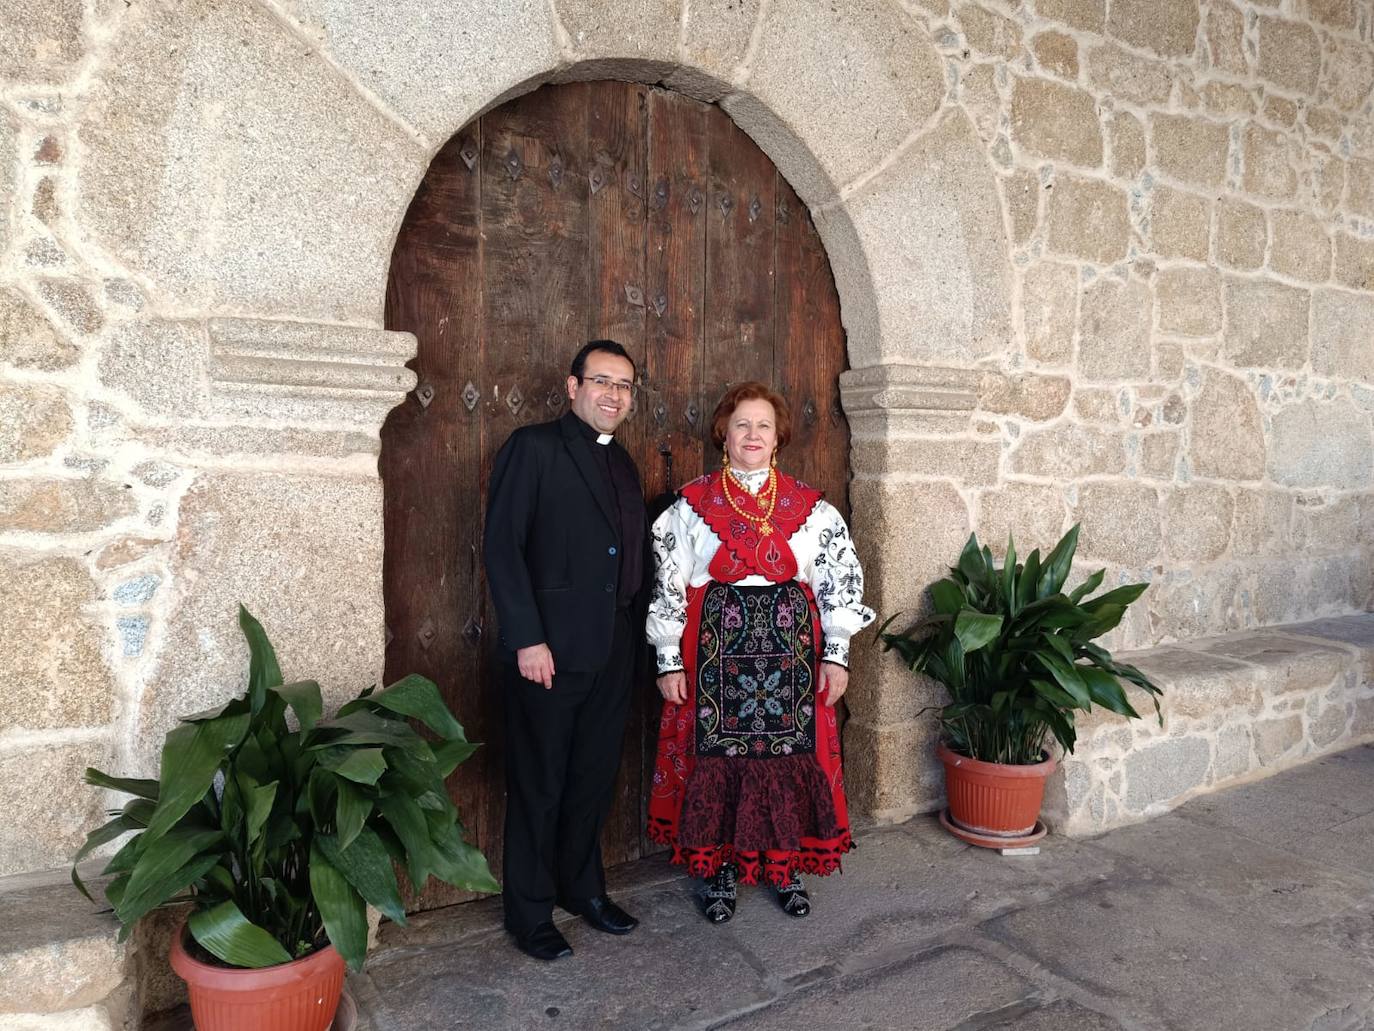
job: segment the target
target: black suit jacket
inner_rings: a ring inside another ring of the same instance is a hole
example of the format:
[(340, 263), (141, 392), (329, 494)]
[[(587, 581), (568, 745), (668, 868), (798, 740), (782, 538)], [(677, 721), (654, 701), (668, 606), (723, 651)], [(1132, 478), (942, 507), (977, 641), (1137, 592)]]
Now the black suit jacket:
[[(490, 481), (484, 540), (484, 561), (500, 630), (500, 644), (507, 654), (541, 642), (548, 643), (558, 672), (589, 672), (604, 668), (611, 649), (620, 570), (618, 520), (604, 473), (591, 449), (602, 446), (587, 438), (577, 417), (570, 412), (558, 420), (522, 427), (513, 432), (496, 456)], [(640, 480), (633, 462), (617, 441), (609, 446)], [(646, 594), (643, 583), (635, 585), (637, 613)], [(647, 574), (652, 562), (646, 555), (641, 567)], [(643, 536), (647, 553), (649, 536), (646, 524)]]

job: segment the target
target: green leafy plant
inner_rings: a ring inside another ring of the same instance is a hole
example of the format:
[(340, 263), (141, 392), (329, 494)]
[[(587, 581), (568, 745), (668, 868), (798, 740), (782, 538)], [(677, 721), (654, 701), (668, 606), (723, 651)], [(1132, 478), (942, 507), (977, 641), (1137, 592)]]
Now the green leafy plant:
[(944, 740), (952, 750), (982, 761), (1019, 765), (1041, 762), (1051, 733), (1065, 752), (1072, 752), (1076, 741), (1075, 714), (1098, 705), (1129, 718), (1140, 718), (1126, 697), (1123, 680), (1149, 692), (1162, 725), (1158, 698), (1163, 692), (1136, 667), (1115, 661), (1107, 650), (1090, 642), (1118, 625), (1129, 607), (1149, 585), (1129, 584), (1088, 599), (1102, 583), (1106, 571), (1098, 570), (1066, 595), (1062, 589), (1069, 576), (1080, 530), (1076, 524), (1042, 561), (1038, 548), (1021, 563), (1010, 538), (1004, 563), (998, 568), (989, 549), (971, 535), (950, 575), (930, 587), (934, 613), (900, 632), (887, 631), (900, 612), (887, 619), (877, 635), (885, 650), (896, 650), (911, 670), (931, 677), (946, 687), (951, 701), (938, 709)]
[[(134, 796), (107, 824), (91, 833), (73, 861), (72, 882), (90, 899), (75, 866), (91, 851), (129, 831), (135, 832), (106, 865), (106, 896), (122, 926), (121, 941), (151, 909), (186, 902), (194, 904), (187, 925), (196, 943), (228, 966), (263, 967), (292, 961), (332, 942), (353, 970), (362, 968), (367, 942), (366, 903), (402, 925), (406, 919), (393, 862), (402, 867), (417, 890), (433, 875), (460, 888), (485, 892), (499, 891), (481, 852), (464, 841), (458, 814), (444, 787), (444, 778), (479, 746), (469, 742), (432, 681), (411, 675), (378, 692), (368, 688), (325, 721), (319, 685), (314, 680), (284, 684), (274, 651), (261, 624), (240, 605), (239, 622), (251, 650), (247, 692), (215, 709), (186, 717), (165, 736), (158, 780), (113, 777), (88, 767), (85, 782)], [(428, 742), (407, 721), (419, 720), (436, 738)], [(292, 730), (286, 718), (290, 708), (299, 726)]]

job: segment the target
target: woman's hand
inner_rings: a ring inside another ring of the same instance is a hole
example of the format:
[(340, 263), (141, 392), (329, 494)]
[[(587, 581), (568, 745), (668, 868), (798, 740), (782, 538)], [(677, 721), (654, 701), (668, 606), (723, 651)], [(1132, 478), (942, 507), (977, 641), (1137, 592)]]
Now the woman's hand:
[(849, 675), (849, 671), (844, 667), (834, 663), (822, 662), (820, 668), (821, 678), (821, 686), (824, 692), (824, 702), (827, 707), (833, 707), (846, 691)]
[(681, 704), (685, 703), (687, 695), (687, 683), (684, 671), (679, 670), (663, 674), (656, 681), (659, 691), (666, 702)]

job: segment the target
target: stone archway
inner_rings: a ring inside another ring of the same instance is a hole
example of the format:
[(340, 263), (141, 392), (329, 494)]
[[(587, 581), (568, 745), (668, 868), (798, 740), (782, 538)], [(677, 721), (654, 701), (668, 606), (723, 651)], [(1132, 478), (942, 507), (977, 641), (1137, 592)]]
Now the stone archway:
[[(283, 652), (342, 696), (381, 671), (380, 556), (381, 512), (374, 457), (381, 418), (414, 384), (404, 365), (414, 341), (381, 329), (387, 261), (402, 215), (434, 152), (458, 127), (492, 106), (546, 82), (611, 77), (660, 83), (720, 105), (757, 141), (812, 210), (837, 278), (852, 367), (842, 386), (853, 433), (853, 513), (877, 608), (908, 606), (968, 527), (968, 509), (956, 488), (920, 478), (954, 475), (970, 450), (995, 446), (970, 437), (977, 362), (1005, 348), (1010, 294), (1002, 205), (988, 158), (966, 114), (948, 99), (941, 61), (924, 26), (895, 5), (806, 6), (806, 18), (793, 17), (794, 2), (681, 7), (664, 1), (615, 9), (580, 3), (454, 6), (436, 23), (431, 6), (415, 0), (381, 7), (339, 8), (316, 0), (257, 4), (163, 1), (130, 7), (111, 33), (79, 137), (85, 159), (75, 198), (98, 259), (155, 288), (162, 302), (111, 328), (102, 346), (102, 393), (139, 425), (141, 447), (195, 471), (181, 497), (184, 530), (216, 538), (210, 549), (190, 541), (167, 559), (174, 597), (150, 632), (146, 660), (134, 679), (124, 745), (145, 768), (170, 715), (222, 695), (236, 680), (240, 651), (227, 613), (240, 597), (280, 631)], [(882, 816), (923, 808), (937, 794), (911, 756), (929, 730), (917, 728), (910, 684), (861, 650), (848, 739), (855, 805)], [(319, 533), (318, 517), (279, 500), (304, 485), (313, 505), (354, 515), (342, 534)], [(266, 494), (277, 499), (270, 530), (255, 505)], [(135, 158), (127, 146), (134, 137), (147, 143)], [(292, 575), (274, 579), (284, 555)]]

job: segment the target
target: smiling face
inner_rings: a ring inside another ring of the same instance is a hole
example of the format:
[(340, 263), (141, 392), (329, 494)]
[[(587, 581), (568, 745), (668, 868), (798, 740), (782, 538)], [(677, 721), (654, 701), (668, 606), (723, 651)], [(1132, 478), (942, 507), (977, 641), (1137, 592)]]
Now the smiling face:
[[(630, 388), (634, 375), (634, 367), (627, 359), (607, 352), (594, 351), (587, 355), (581, 380), (573, 376), (567, 378), (567, 387), (571, 410), (579, 418), (600, 433), (613, 433), (629, 414), (632, 401)], [(604, 378), (611, 381), (608, 387), (599, 386), (593, 378)]]
[(766, 468), (777, 446), (777, 422), (773, 404), (761, 399), (748, 399), (740, 402), (730, 416), (726, 426), (725, 447), (732, 467), (737, 471), (746, 472)]

